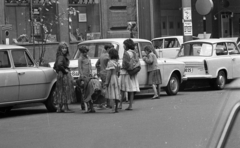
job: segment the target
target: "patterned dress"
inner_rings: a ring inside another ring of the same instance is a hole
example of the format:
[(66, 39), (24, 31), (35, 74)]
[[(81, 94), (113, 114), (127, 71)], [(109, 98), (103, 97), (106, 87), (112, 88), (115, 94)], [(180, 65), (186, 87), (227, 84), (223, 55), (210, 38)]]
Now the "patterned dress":
[(107, 84), (107, 88), (105, 96), (106, 98), (116, 100), (120, 100), (120, 89), (118, 75), (120, 68), (120, 64), (115, 60), (110, 60), (108, 63), (107, 67), (106, 69), (108, 73), (110, 73), (112, 74), (108, 77), (107, 78), (105, 84)]
[[(55, 104), (62, 105), (71, 103), (75, 103), (76, 101), (76, 97), (73, 84), (73, 79), (70, 73), (70, 72), (66, 74), (67, 73), (63, 73), (60, 69), (58, 72), (57, 70), (57, 76), (56, 89), (54, 95), (54, 100)], [(67, 65), (67, 68), (69, 64), (69, 60), (66, 57), (62, 58), (63, 57), (59, 58), (59, 56), (57, 60), (56, 59), (57, 65), (58, 66), (65, 67), (65, 69)]]

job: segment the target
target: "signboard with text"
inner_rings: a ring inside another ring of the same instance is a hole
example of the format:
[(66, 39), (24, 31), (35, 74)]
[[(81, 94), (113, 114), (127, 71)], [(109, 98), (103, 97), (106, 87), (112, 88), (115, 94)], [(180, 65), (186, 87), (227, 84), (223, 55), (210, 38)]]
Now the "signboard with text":
[(188, 21), (192, 20), (191, 7), (187, 7), (183, 8), (183, 17), (184, 21), (188, 20), (186, 21), (190, 20)]
[(184, 36), (192, 36), (193, 32), (192, 34), (192, 22), (184, 22)]

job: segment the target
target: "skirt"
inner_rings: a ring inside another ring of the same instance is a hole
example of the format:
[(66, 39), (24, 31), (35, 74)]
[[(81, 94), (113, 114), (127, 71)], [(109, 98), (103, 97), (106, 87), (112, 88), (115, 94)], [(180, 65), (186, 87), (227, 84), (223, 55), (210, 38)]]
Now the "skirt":
[(162, 79), (160, 69), (158, 69), (148, 72), (148, 84), (152, 84), (150, 85), (155, 84), (162, 84)]
[(137, 75), (133, 76), (131, 76), (128, 74), (120, 74), (120, 79), (119, 77), (120, 85), (120, 89), (121, 91), (132, 92), (140, 92), (138, 78), (137, 80)]

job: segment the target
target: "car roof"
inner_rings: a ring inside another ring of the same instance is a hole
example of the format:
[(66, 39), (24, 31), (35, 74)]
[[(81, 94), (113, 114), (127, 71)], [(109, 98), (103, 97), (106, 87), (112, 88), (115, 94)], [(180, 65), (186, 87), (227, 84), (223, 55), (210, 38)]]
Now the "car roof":
[(152, 42), (154, 40), (166, 38), (178, 38), (183, 39), (183, 36), (164, 36), (162, 37), (157, 37), (152, 39)]
[[(125, 40), (129, 38), (104, 38), (106, 39), (101, 39), (87, 40), (80, 43), (79, 44), (87, 43), (102, 42), (114, 42), (123, 43), (124, 39)], [(132, 38), (131, 39), (135, 42), (150, 42), (150, 41), (146, 39)]]
[(226, 39), (200, 39), (196, 40), (186, 41), (185, 43), (199, 42), (204, 42), (214, 44), (214, 43), (225, 42), (234, 42), (234, 41)]
[(5, 49), (24, 49), (26, 48), (21, 46), (15, 45), (6, 45), (0, 44), (0, 50)]

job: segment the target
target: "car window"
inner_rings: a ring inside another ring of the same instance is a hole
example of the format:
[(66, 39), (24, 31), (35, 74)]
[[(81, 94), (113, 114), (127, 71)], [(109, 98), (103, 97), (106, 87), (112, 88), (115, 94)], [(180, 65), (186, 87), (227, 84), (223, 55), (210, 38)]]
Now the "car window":
[(28, 55), (25, 50), (13, 50), (12, 53), (12, 55), (15, 67), (30, 67), (34, 66), (34, 63), (33, 62)]
[(180, 51), (178, 55), (178, 56), (182, 57), (180, 56), (211, 56), (212, 54), (213, 46), (211, 44), (205, 43), (186, 43), (188, 44), (183, 44)]
[[(139, 51), (141, 51), (141, 54), (143, 52), (145, 47), (149, 45), (152, 46), (152, 43), (148, 42), (139, 42), (139, 49), (140, 47)], [(156, 53), (155, 49), (153, 52), (156, 54)], [(154, 48), (153, 47), (153, 49), (154, 49)], [(140, 56), (139, 55), (139, 57), (140, 57)]]
[(231, 123), (230, 128), (226, 137), (225, 142), (222, 147), (223, 148), (239, 148), (240, 144), (240, 129), (239, 131), (240, 127), (240, 109), (238, 109), (235, 115), (236, 115), (232, 122), (232, 125)]
[(169, 39), (165, 39), (164, 44), (164, 48), (173, 48), (180, 47), (180, 45), (177, 39), (175, 38), (167, 38)]
[(6, 51), (0, 51), (0, 68), (10, 68), (11, 67), (9, 59), (8, 52)]
[[(93, 43), (89, 44), (82, 44), (80, 45), (85, 46), (89, 49), (88, 56), (93, 59), (96, 58), (98, 58), (101, 54), (105, 52), (104, 46), (107, 44), (111, 44), (115, 47), (114, 48), (118, 50), (119, 46), (117, 44), (113, 43)], [(74, 59), (78, 59), (80, 55), (80, 53), (78, 49), (77, 52), (75, 54)]]
[(228, 42), (227, 45), (228, 50), (229, 54), (239, 54), (239, 51), (235, 44), (231, 42)]
[(158, 40), (153, 40), (152, 43), (155, 49), (161, 49), (163, 46), (163, 39), (156, 39)]
[(227, 47), (225, 43), (217, 43), (216, 46), (215, 51), (216, 49), (216, 55), (218, 56), (227, 55), (228, 54)]

